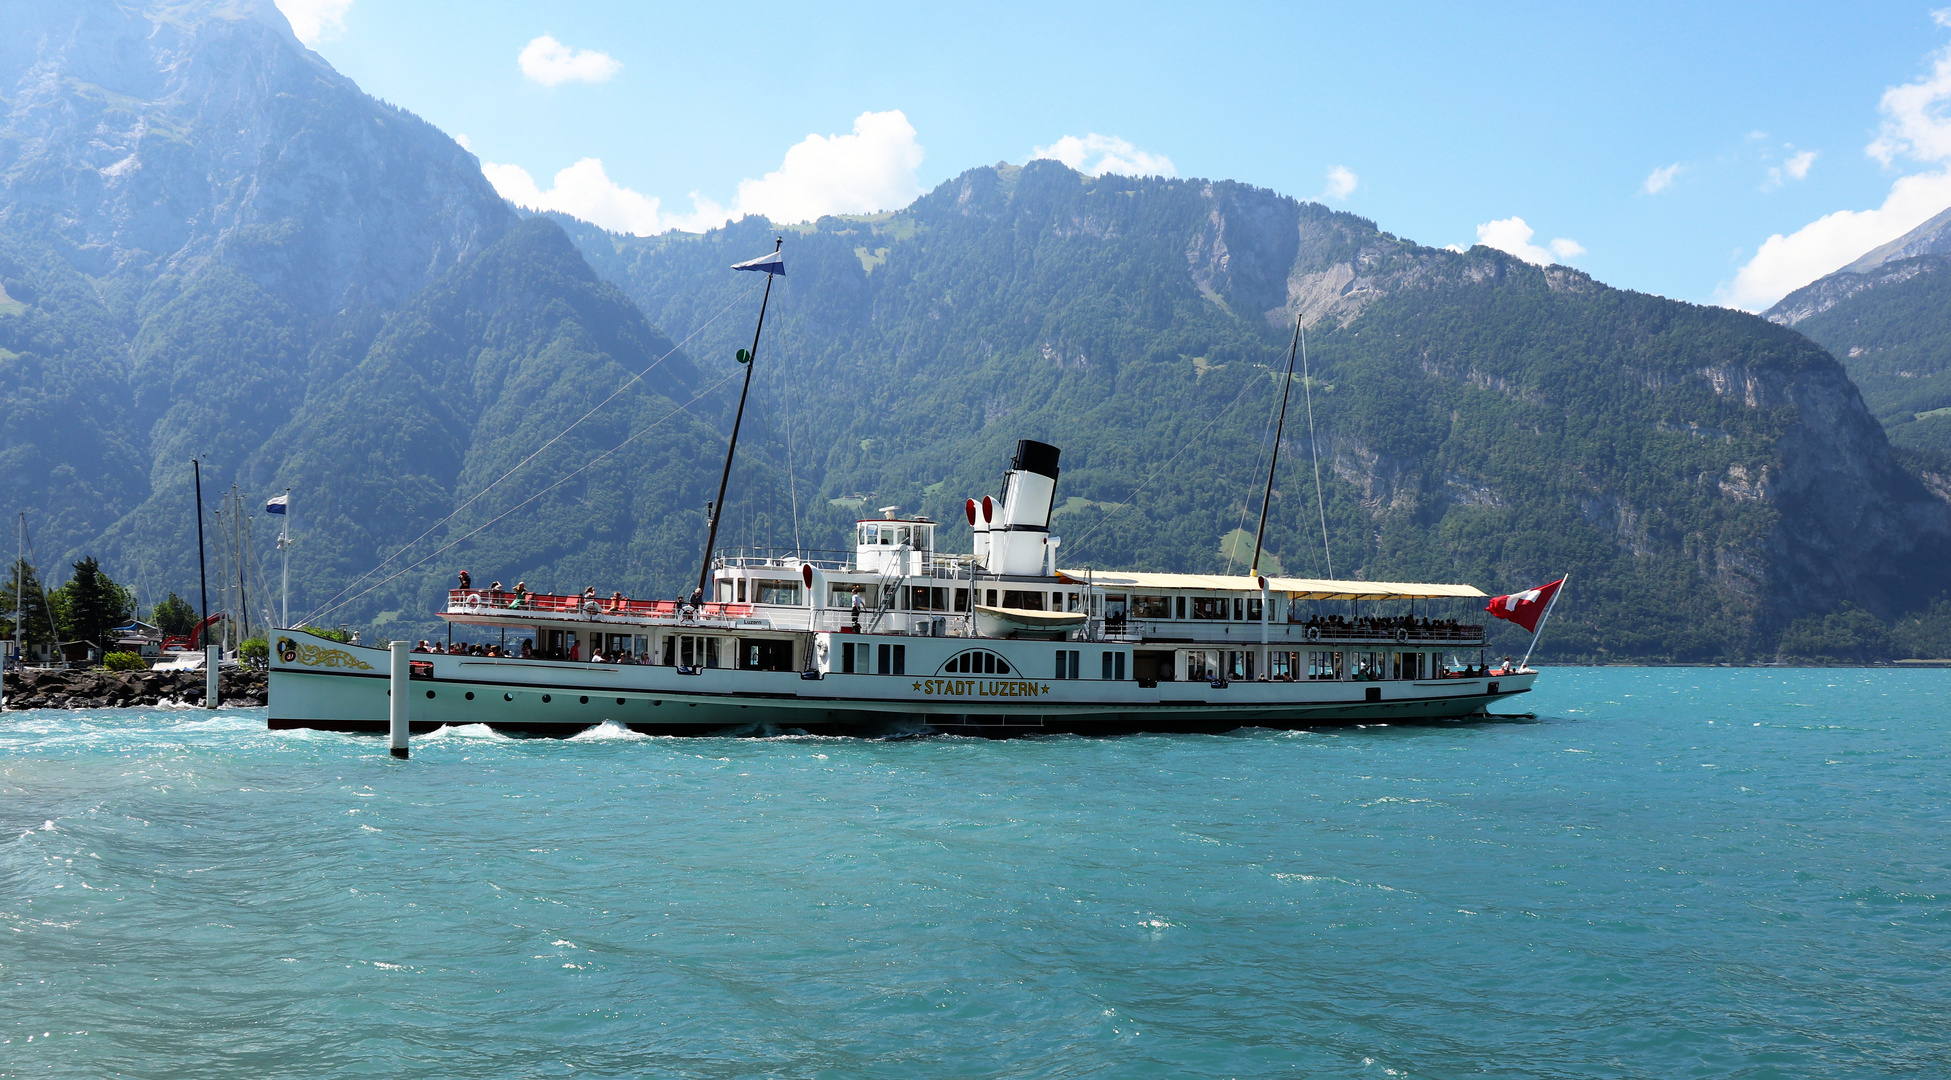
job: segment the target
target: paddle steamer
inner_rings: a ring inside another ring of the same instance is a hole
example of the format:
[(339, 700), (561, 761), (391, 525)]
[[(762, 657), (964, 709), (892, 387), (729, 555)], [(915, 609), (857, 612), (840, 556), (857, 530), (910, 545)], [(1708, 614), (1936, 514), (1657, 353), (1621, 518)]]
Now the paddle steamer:
[[(607, 721), (647, 733), (687, 735), (751, 731), (842, 733), (928, 730), (998, 736), (1037, 733), (1203, 732), (1466, 717), (1532, 687), (1534, 669), (1487, 663), (1483, 624), (1442, 616), (1481, 610), (1484, 593), (1469, 585), (1117, 572), (1058, 568), (1059, 540), (1048, 532), (1061, 456), (1056, 446), (1020, 441), (999, 495), (965, 502), (974, 550), (955, 554), (937, 549), (938, 522), (895, 513), (857, 521), (852, 552), (829, 560), (788, 554), (726, 555), (709, 560), (709, 589), (696, 603), (455, 589), (440, 614), (463, 639), (509, 643), (506, 656), (412, 653), (409, 708), (413, 730), (469, 724), (569, 735)], [(270, 726), (386, 730), (390, 653), (286, 629), (276, 636), (270, 672)]]

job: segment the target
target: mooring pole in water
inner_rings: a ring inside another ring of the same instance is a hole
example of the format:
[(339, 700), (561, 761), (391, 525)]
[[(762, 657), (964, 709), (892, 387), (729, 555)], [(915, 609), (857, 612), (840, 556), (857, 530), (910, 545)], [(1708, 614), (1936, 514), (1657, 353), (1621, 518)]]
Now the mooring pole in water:
[(390, 751), (392, 756), (403, 759), (409, 757), (408, 740), (408, 712), (410, 665), (409, 654), (410, 642), (396, 639), (389, 644), (391, 657), (389, 714), (390, 726)]

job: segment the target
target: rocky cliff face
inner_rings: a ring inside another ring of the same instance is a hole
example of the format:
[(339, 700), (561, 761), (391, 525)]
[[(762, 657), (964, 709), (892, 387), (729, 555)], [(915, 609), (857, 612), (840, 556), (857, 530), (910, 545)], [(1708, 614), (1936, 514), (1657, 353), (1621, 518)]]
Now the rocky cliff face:
[(213, 260), (234, 267), (265, 291), (307, 315), (325, 315), (353, 303), (396, 304), (504, 230), (513, 218), (468, 153), (423, 120), (373, 100), (298, 42), (271, 0), (130, 4), (107, 0), (5, 0), (0, 3), (0, 81), (6, 108), (0, 123), (0, 230), (54, 240), (66, 261), (93, 278), (130, 274), (142, 281), (168, 276), (188, 281)]

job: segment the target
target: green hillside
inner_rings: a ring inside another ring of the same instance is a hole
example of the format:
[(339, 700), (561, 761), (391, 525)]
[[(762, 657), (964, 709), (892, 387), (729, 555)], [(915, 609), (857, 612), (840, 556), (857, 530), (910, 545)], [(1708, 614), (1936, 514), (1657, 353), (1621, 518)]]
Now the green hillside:
[[(1485, 248), (1454, 254), (1398, 240), (1363, 220), (1238, 184), (1082, 176), (1051, 161), (970, 171), (896, 214), (827, 219), (785, 232), (789, 276), (771, 349), (804, 443), (798, 466), (828, 500), (862, 495), (956, 521), (962, 498), (991, 490), (1014, 438), (1042, 438), (1065, 448), (1058, 526), (1066, 564), (1189, 570), (1225, 569), (1221, 538), (1252, 519), (1293, 312), (1307, 313), (1334, 572), (1350, 577), (1458, 579), (1498, 592), (1572, 571), (1578, 598), (1553, 626), (1558, 655), (1707, 660), (1771, 655), (1782, 626), (1845, 595), (1888, 618), (1945, 588), (1946, 506), (1901, 469), (1835, 360), (1803, 338), (1754, 317), (1610, 289), (1562, 266), (1541, 270)], [(769, 224), (751, 219), (702, 236), (620, 237), (571, 223), (584, 254), (669, 332), (687, 335), (741, 287), (716, 269), (770, 248)], [(1300, 400), (1278, 480), (1269, 546), (1289, 572), (1325, 573)], [(734, 348), (737, 328), (713, 325), (698, 335), (703, 353)]]

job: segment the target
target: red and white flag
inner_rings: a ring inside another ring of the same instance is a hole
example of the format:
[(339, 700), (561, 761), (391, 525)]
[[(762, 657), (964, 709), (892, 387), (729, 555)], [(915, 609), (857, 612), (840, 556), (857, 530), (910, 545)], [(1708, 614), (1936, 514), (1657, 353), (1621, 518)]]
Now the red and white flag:
[(1523, 627), (1526, 631), (1535, 633), (1538, 621), (1550, 605), (1552, 599), (1564, 582), (1564, 577), (1547, 584), (1527, 591), (1492, 598), (1485, 610), (1495, 617), (1513, 622)]

